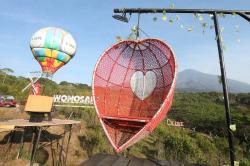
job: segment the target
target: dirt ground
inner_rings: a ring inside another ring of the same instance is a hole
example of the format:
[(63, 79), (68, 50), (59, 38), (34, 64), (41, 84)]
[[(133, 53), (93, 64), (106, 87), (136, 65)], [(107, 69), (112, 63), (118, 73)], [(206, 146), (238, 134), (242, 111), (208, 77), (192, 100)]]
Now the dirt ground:
[(0, 120), (2, 121), (10, 119), (12, 119), (17, 118), (15, 119), (22, 118), (28, 118), (28, 114), (23, 112), (17, 108), (13, 107), (8, 108), (2, 107), (0, 107)]
[[(11, 147), (11, 151), (7, 154), (6, 152), (10, 144), (7, 144), (7, 140), (9, 132), (0, 132), (0, 165), (9, 166), (16, 165), (20, 166), (24, 166), (29, 165), (29, 156), (28, 154), (30, 146), (31, 136), (29, 132), (25, 132), (24, 141), (24, 151), (20, 158), (22, 159), (16, 159), (17, 154), (20, 146), (20, 134), (17, 134), (14, 139), (13, 143)], [(78, 165), (87, 159), (87, 154), (80, 145), (79, 136), (84, 134), (84, 126), (82, 122), (81, 124), (73, 127), (72, 132), (71, 140), (69, 146), (67, 161), (67, 165), (73, 166)], [(0, 121), (4, 121), (10, 119), (18, 119), (22, 118), (26, 119), (29, 117), (27, 113), (20, 111), (15, 108), (4, 108), (0, 107)], [(52, 158), (52, 146), (54, 149), (58, 148), (56, 140), (52, 145), (45, 146), (42, 150), (38, 150), (36, 154), (38, 157), (37, 161), (46, 160), (46, 163), (43, 165), (53, 165)], [(55, 137), (63, 133), (65, 127), (61, 126), (49, 127), (46, 132), (42, 133), (48, 137)], [(65, 117), (59, 116), (58, 118), (63, 119)], [(42, 143), (51, 143), (45, 141)], [(47, 158), (44, 159), (44, 156), (47, 156)], [(65, 140), (67, 140), (67, 136)]]

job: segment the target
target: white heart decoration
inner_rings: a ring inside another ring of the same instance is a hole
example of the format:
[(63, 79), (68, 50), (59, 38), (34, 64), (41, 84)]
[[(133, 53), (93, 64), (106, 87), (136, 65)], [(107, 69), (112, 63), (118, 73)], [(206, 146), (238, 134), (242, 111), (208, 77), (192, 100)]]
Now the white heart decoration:
[(156, 75), (153, 71), (149, 71), (144, 75), (142, 71), (136, 71), (132, 76), (130, 81), (130, 85), (133, 92), (139, 99), (143, 100), (149, 96), (154, 90), (156, 86), (157, 79)]

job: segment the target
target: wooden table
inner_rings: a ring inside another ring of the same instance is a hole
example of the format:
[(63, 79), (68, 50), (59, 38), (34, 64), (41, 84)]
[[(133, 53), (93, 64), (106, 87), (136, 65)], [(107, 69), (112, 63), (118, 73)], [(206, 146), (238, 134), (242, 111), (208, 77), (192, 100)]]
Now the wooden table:
[[(33, 144), (32, 150), (31, 153), (30, 166), (32, 166), (34, 161), (34, 159), (39, 143), (41, 136), (42, 130), (52, 126), (64, 126), (64, 132), (62, 136), (62, 144), (60, 145), (59, 160), (58, 165), (66, 165), (68, 149), (69, 144), (71, 137), (72, 125), (78, 124), (81, 122), (79, 121), (63, 119), (52, 119), (52, 121), (33, 122), (29, 122), (29, 120), (25, 119), (14, 119), (12, 120), (4, 121), (0, 122), (0, 131), (11, 131), (10, 138), (12, 138), (15, 131), (21, 128), (23, 131), (20, 143), (20, 146), (18, 154), (19, 155), (23, 147), (23, 144), (25, 128), (31, 128), (32, 130), (32, 137), (31, 144)], [(63, 148), (65, 136), (67, 132), (68, 132), (69, 132), (68, 139), (66, 145), (66, 150)], [(64, 161), (61, 156), (63, 151), (64, 151), (66, 155), (65, 156)], [(66, 126), (69, 126), (68, 131), (67, 131)], [(35, 139), (35, 134), (36, 136), (36, 142)], [(9, 138), (8, 141), (9, 143)]]

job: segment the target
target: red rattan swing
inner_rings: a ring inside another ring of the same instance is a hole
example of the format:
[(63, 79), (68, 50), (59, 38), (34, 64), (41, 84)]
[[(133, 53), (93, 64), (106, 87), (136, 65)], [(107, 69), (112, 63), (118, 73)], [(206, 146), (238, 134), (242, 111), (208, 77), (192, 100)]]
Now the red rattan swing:
[(95, 68), (93, 76), (93, 92), (95, 105), (98, 116), (106, 134), (115, 150), (119, 152), (143, 138), (156, 128), (159, 123), (164, 119), (171, 105), (173, 99), (176, 80), (177, 67), (174, 54), (170, 47), (163, 41), (156, 39), (146, 39), (144, 40), (128, 40), (117, 43), (105, 51), (98, 61)]

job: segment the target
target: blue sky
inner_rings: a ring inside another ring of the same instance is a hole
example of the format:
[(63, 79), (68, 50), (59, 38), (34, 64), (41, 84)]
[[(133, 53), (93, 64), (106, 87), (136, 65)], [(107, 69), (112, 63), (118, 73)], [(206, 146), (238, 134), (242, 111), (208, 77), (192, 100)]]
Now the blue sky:
[[(124, 23), (117, 21), (112, 18), (114, 8), (137, 7), (161, 8), (168, 7), (174, 2), (175, 8), (195, 8), (240, 9), (250, 9), (250, 0), (153, 0), (107, 0), (103, 1), (93, 0), (88, 1), (84, 0), (73, 0), (69, 1), (63, 0), (2, 0), (0, 7), (0, 18), (1, 22), (0, 31), (0, 68), (8, 67), (14, 69), (16, 75), (27, 76), (29, 71), (40, 71), (40, 66), (33, 57), (29, 47), (29, 44), (32, 34), (40, 28), (52, 26), (60, 27), (71, 33), (74, 37), (77, 43), (77, 51), (75, 57), (66, 65), (60, 69), (54, 74), (53, 79), (58, 82), (65, 80), (71, 82), (84, 83), (91, 84), (94, 65), (99, 57), (106, 49), (116, 42), (115, 36), (120, 36), (126, 38), (137, 21), (137, 16), (133, 14), (129, 23)], [(166, 22), (161, 19), (162, 14), (151, 15), (141, 15), (141, 27), (150, 37), (159, 38), (165, 41), (171, 45), (176, 53), (179, 71), (187, 69), (195, 69), (207, 73), (219, 75), (220, 71), (218, 60), (218, 56), (214, 33), (214, 29), (209, 30), (209, 27), (203, 35), (199, 21), (192, 16), (194, 15), (178, 14), (180, 20), (172, 24), (168, 22), (169, 18), (176, 19), (176, 14), (169, 14)], [(250, 24), (239, 16), (228, 16), (225, 18), (220, 18), (221, 27), (224, 27), (222, 34), (226, 48), (225, 53), (225, 60), (227, 72), (227, 77), (250, 83), (250, 47), (248, 46), (250, 42)], [(210, 25), (213, 22), (209, 16), (204, 15), (204, 21)], [(188, 27), (193, 27), (191, 32), (186, 31)], [(155, 16), (159, 18), (156, 22), (152, 21)], [(141, 35), (141, 39), (147, 37)], [(181, 24), (185, 28), (180, 28)], [(240, 32), (235, 32), (238, 28)]]

